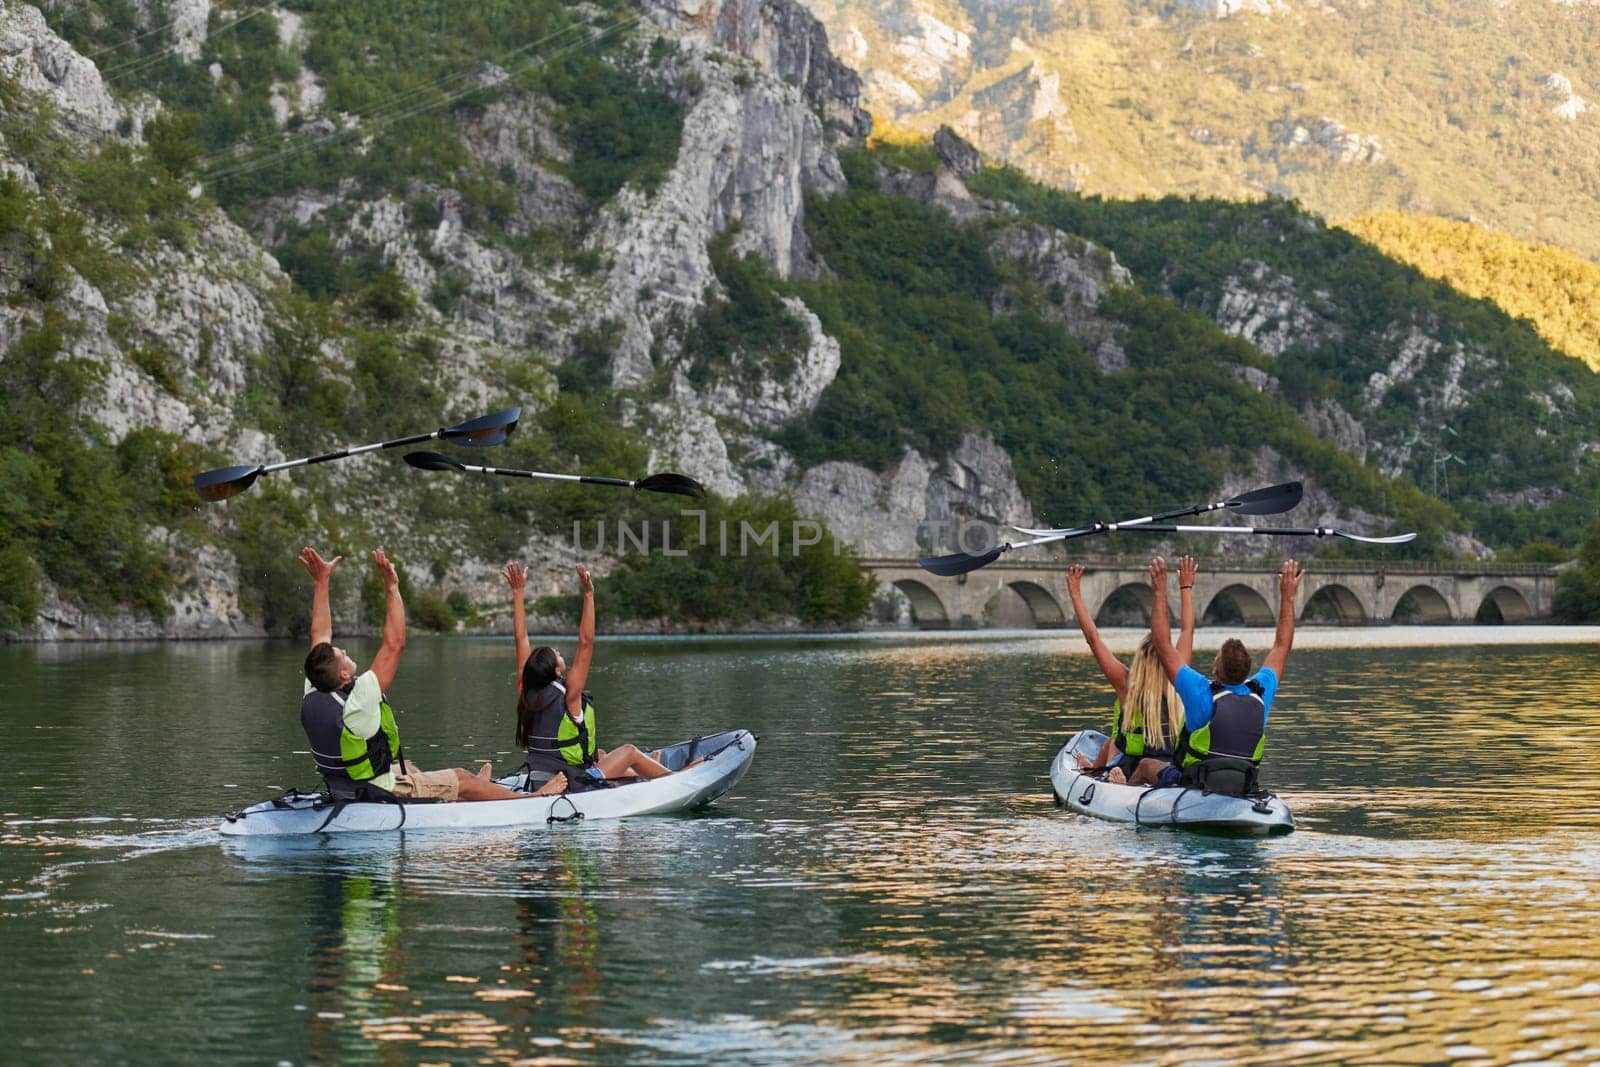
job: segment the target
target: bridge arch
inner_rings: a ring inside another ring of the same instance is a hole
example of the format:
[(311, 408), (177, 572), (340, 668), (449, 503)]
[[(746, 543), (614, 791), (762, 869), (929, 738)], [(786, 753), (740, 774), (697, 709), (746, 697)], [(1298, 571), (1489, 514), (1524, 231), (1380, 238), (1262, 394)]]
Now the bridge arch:
[(910, 600), (913, 622), (921, 628), (947, 628), (952, 624), (949, 615), (942, 600), (935, 591), (922, 581), (906, 578), (896, 580), (891, 584)]
[(1006, 583), (1005, 588), (1012, 590), (1026, 603), (1036, 627), (1063, 627), (1066, 623), (1066, 616), (1062, 604), (1040, 584), (1026, 580), (1014, 580)]
[(1507, 623), (1526, 623), (1532, 616), (1532, 611), (1525, 596), (1519, 590), (1507, 585), (1502, 585), (1489, 590), (1478, 610), (1478, 614), (1482, 615), (1490, 604), (1498, 610), (1500, 621)]
[(1225, 587), (1212, 596), (1202, 613), (1201, 623), (1208, 625), (1219, 625), (1240, 624), (1248, 626), (1269, 626), (1275, 624), (1275, 616), (1271, 606), (1259, 592), (1246, 585), (1236, 583)]
[(1418, 622), (1431, 625), (1445, 624), (1453, 621), (1453, 615), (1449, 603), (1439, 591), (1427, 584), (1418, 584), (1405, 589), (1395, 600), (1386, 616), (1389, 620), (1397, 622)]
[[(1150, 586), (1142, 582), (1129, 582), (1118, 586), (1101, 603), (1093, 615), (1098, 626), (1148, 626), (1152, 616), (1153, 596)], [(1168, 603), (1169, 619), (1176, 623), (1177, 598), (1169, 594)]]
[(1307, 599), (1299, 617), (1301, 621), (1314, 622), (1331, 622), (1347, 625), (1365, 623), (1369, 617), (1359, 597), (1349, 588), (1336, 582), (1330, 582), (1316, 589)]

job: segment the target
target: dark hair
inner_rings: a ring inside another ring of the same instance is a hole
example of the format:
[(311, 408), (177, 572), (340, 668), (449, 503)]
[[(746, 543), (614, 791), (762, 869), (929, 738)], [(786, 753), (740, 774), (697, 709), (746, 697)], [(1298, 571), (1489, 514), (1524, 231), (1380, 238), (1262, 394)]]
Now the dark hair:
[(332, 692), (338, 690), (341, 684), (341, 672), (338, 655), (330, 642), (321, 642), (312, 647), (306, 658), (304, 668), (305, 677), (317, 689), (324, 692)]
[(517, 708), (516, 745), (520, 748), (526, 748), (533, 736), (534, 716), (540, 702), (538, 696), (542, 690), (557, 678), (557, 651), (549, 646), (542, 646), (532, 651), (523, 667), (521, 678), (522, 690), (519, 695)]
[(1217, 659), (1217, 679), (1225, 684), (1234, 685), (1242, 684), (1249, 676), (1251, 664), (1251, 656), (1242, 641), (1236, 638), (1229, 638), (1222, 643)]

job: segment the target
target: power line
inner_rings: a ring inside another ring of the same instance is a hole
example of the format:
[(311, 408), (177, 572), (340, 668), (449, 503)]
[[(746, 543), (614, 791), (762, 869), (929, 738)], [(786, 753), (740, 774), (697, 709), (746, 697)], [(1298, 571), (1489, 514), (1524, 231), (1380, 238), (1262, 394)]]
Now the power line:
[[(337, 142), (349, 134), (359, 132), (373, 136), (401, 121), (450, 104), (473, 92), (495, 88), (510, 82), (512, 78), (540, 62), (547, 62), (593, 42), (585, 40), (555, 50), (549, 54), (530, 56), (513, 68), (505, 70), (505, 76), (492, 86), (473, 85), (444, 94), (439, 98), (389, 114), (382, 114), (387, 107), (402, 96), (412, 96), (433, 86), (407, 91), (387, 101), (372, 113), (370, 125), (365, 122), (333, 131), (323, 136), (240, 162), (237, 166), (223, 168), (202, 175), (204, 180), (217, 183), (246, 175), (289, 160), (305, 151)], [(645, 19), (646, 14), (640, 11), (598, 31), (596, 40), (616, 30), (628, 28)], [(469, 70), (441, 79), (440, 83), (458, 78), (481, 68), (481, 64), (475, 64)], [(590, 28), (581, 23), (551, 34), (549, 39), (574, 29)], [(535, 42), (517, 51), (522, 52), (540, 42)]]
[[(483, 61), (477, 61), (446, 73), (432, 81), (400, 91), (380, 100), (366, 112), (357, 116), (365, 122), (379, 122), (404, 102), (408, 107), (410, 101), (436, 88), (472, 75), (482, 69)], [(496, 65), (500, 65), (529, 50), (586, 27), (584, 23), (572, 23), (505, 54)], [(199, 161), (201, 171), (219, 166), (230, 159), (237, 159), (239, 149), (259, 143), (252, 139), (247, 139), (205, 156)]]

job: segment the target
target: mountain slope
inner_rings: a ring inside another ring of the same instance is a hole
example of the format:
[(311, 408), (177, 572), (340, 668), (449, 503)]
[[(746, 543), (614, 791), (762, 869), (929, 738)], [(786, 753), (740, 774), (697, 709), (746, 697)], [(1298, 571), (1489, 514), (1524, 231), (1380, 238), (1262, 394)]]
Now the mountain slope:
[(1199, 0), (1154, 4), (1138, 0), (1092, 0), (1066, 5), (989, 3), (985, 0), (813, 0), (840, 54), (865, 75), (864, 103), (879, 121), (926, 137), (947, 123), (986, 153), (1054, 184), (1119, 198), (1175, 194), (1246, 198), (1270, 193), (1294, 198), (1334, 220), (1385, 209), (1476, 219), (1516, 237), (1557, 242), (1591, 259), (1600, 259), (1600, 217), (1591, 208), (1600, 192), (1600, 6), (1539, 0), (1474, 0), (1450, 5), (1304, 3), (1299, 0)]
[(1584, 361), (1593, 370), (1600, 371), (1600, 265), (1554, 247), (1522, 242), (1462, 221), (1378, 211), (1342, 223), (1341, 227), (1372, 244), (1389, 257), (1405, 262), (1471, 296), (1491, 300), (1511, 316), (1528, 319), (1550, 345)]
[[(786, 0), (728, 0), (688, 13), (671, 4), (507, 7), (302, 0), (292, 9), (211, 8), (207, 19), (101, 3), (0, 10), (0, 379), (7, 407), (0, 420), (0, 627), (30, 636), (218, 636), (303, 626), (304, 580), (293, 553), (306, 542), (352, 553), (381, 542), (407, 563), (419, 620), (491, 626), (505, 599), (498, 566), (520, 555), (557, 626), (576, 557), (602, 573), (608, 614), (645, 625), (848, 624), (867, 606), (868, 584), (825, 534), (792, 524), (814, 516), (863, 555), (915, 555), (938, 523), (1104, 518), (1298, 476), (1310, 482), (1304, 518), (1364, 529), (1413, 524), (1426, 535), (1411, 553), (1448, 557), (1545, 537), (1571, 545), (1596, 499), (1596, 377), (1531, 332), (1283, 202), (1100, 202), (981, 168), (970, 144), (868, 150), (857, 77), (831, 57), (820, 25)], [(269, 461), (440, 425), (518, 402), (525, 407), (520, 435), (493, 456), (498, 465), (625, 475), (676, 467), (717, 491), (705, 511), (565, 486), (422, 474), (375, 455), (274, 476), (229, 503), (198, 509), (187, 480), (196, 467)], [(1440, 443), (1409, 440), (1449, 421), (1468, 466), (1432, 464)], [(725, 522), (731, 547), (774, 527), (790, 545), (714, 552)], [(372, 605), (352, 586), (337, 607), (343, 625)], [(904, 618), (904, 602), (885, 590), (880, 615)], [(649, 521), (651, 552), (623, 543)]]

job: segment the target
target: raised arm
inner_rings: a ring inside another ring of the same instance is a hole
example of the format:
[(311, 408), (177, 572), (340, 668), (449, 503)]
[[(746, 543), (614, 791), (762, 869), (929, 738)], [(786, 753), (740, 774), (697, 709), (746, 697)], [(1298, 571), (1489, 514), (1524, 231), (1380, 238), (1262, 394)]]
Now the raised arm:
[(1081, 582), (1085, 568), (1079, 564), (1072, 564), (1066, 572), (1066, 586), (1080, 630), (1102, 672), (1114, 690), (1119, 701), (1125, 700), (1128, 670), (1110, 651), (1101, 639), (1092, 615), (1083, 601), (1081, 593)]
[(1271, 669), (1281, 681), (1288, 654), (1292, 647), (1295, 628), (1295, 602), (1298, 589), (1305, 572), (1296, 561), (1290, 558), (1284, 561), (1279, 573), (1280, 604), (1278, 614), (1274, 644), (1263, 665)]
[(312, 577), (314, 584), (310, 631), (310, 643), (312, 647), (331, 641), (332, 635), (329, 599), (329, 586), (333, 569), (342, 560), (342, 556), (335, 556), (331, 561), (323, 559), (314, 548), (304, 547), (297, 558)]
[(1167, 604), (1167, 569), (1165, 560), (1158, 556), (1153, 559), (1148, 568), (1152, 587), (1151, 631), (1153, 648), (1169, 679), (1175, 681), (1179, 671), (1185, 664), (1172, 644)]
[(372, 554), (372, 561), (385, 581), (386, 607), (381, 646), (370, 667), (377, 678), (380, 688), (386, 691), (392, 683), (405, 642), (405, 614), (397, 571), (382, 549), (375, 549)]
[(531, 652), (531, 646), (528, 639), (524, 601), (524, 595), (527, 576), (526, 566), (514, 561), (506, 563), (502, 573), (510, 588), (512, 605), (513, 627), (516, 653), (517, 675), (520, 679), (524, 667)]
[(1195, 620), (1193, 589), (1197, 567), (1197, 563), (1194, 557), (1185, 555), (1178, 560), (1178, 579), (1180, 594), (1180, 632), (1177, 648), (1178, 655), (1185, 665), (1191, 665)]
[(586, 567), (579, 563), (576, 570), (582, 588), (583, 604), (578, 633), (578, 646), (566, 673), (566, 704), (569, 715), (575, 718), (581, 713), (582, 692), (586, 683), (594, 648), (595, 622), (594, 586)]

